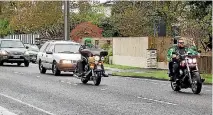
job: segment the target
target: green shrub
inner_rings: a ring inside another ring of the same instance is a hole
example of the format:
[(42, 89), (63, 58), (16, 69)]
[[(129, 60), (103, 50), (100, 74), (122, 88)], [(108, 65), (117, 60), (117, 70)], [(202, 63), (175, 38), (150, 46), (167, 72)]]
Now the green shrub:
[(106, 44), (103, 45), (102, 48), (103, 49), (108, 51), (108, 54), (105, 58), (104, 63), (110, 64), (109, 63), (109, 57), (112, 56), (113, 56), (113, 51), (112, 53), (113, 49), (112, 51), (112, 46), (106, 43)]

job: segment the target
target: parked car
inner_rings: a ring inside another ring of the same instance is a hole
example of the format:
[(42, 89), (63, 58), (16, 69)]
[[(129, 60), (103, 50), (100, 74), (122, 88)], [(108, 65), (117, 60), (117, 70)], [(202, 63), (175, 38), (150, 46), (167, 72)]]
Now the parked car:
[(61, 74), (61, 71), (68, 72), (74, 72), (77, 64), (77, 61), (81, 59), (81, 56), (79, 52), (80, 44), (78, 43), (73, 42), (69, 41), (48, 41), (44, 43), (44, 44), (40, 49), (40, 50), (37, 56), (37, 62), (39, 66), (40, 73), (44, 74), (45, 72), (46, 74), (46, 70), (52, 70), (52, 71), (55, 76)]
[(29, 53), (27, 50), (28, 47), (25, 47), (23, 43), (20, 40), (16, 39), (0, 39), (0, 65), (3, 65), (5, 63), (17, 63), (18, 66), (20, 66), (23, 62), (25, 66), (28, 67), (29, 65), (30, 60)]
[(29, 44), (23, 44), (28, 47), (29, 47), (28, 50), (30, 56), (30, 60), (32, 63), (36, 63), (37, 55), (39, 51), (39, 49), (37, 45)]

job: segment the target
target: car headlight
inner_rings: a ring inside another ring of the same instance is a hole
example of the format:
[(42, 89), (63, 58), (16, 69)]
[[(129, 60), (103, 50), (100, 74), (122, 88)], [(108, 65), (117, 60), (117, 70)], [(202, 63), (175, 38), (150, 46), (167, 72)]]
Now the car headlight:
[(195, 58), (193, 58), (192, 61), (193, 63), (197, 63), (197, 59)]
[(29, 52), (27, 51), (23, 54), (25, 55), (29, 55)]
[(192, 63), (193, 61), (193, 59), (188, 59), (188, 63)]
[(70, 60), (63, 60), (60, 62), (65, 63), (72, 63), (72, 61)]
[(8, 53), (6, 51), (2, 50), (1, 52), (0, 50), (0, 55), (7, 55)]
[(100, 59), (100, 57), (99, 56), (95, 56), (95, 61), (99, 61)]
[(103, 62), (105, 58), (103, 57), (101, 57), (101, 59)]

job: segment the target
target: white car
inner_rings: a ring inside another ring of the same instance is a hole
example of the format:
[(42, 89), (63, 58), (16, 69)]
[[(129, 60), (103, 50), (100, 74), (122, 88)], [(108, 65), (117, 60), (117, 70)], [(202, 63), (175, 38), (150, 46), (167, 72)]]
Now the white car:
[(54, 75), (60, 75), (61, 71), (68, 72), (74, 72), (77, 64), (77, 61), (81, 59), (81, 55), (79, 52), (80, 44), (75, 42), (69, 41), (47, 41), (40, 49), (40, 50), (37, 55), (37, 62), (39, 66), (40, 73), (44, 74), (45, 72), (46, 74), (46, 70), (52, 70), (52, 71)]

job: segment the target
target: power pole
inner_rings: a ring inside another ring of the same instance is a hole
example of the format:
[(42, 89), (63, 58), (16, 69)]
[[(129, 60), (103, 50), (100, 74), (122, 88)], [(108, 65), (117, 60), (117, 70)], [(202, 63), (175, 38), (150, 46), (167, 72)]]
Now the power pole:
[(70, 28), (69, 15), (69, 1), (64, 1), (64, 34), (65, 40), (69, 40), (70, 38), (70, 34), (69, 36), (70, 32)]

